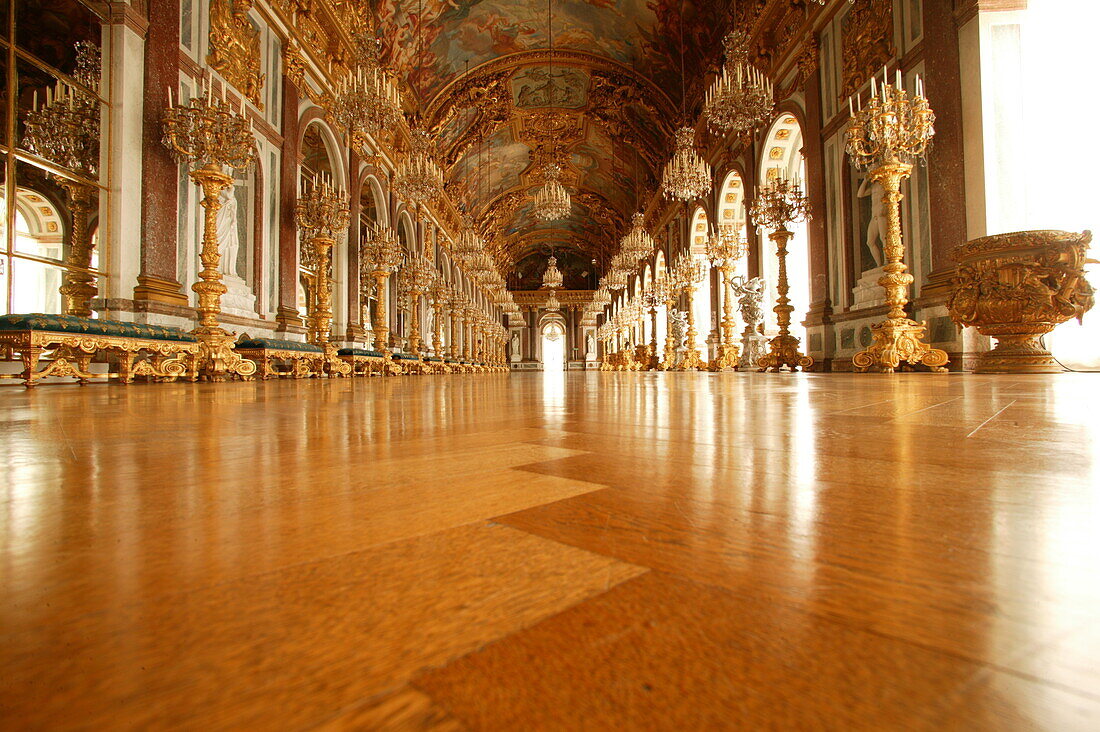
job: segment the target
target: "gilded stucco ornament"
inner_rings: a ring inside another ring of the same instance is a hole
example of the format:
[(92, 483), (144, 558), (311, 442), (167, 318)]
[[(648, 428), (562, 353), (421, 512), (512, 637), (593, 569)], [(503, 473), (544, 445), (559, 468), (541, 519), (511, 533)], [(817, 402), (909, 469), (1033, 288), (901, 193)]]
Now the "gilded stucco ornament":
[(952, 319), (961, 325), (976, 327), (981, 334), (997, 339), (996, 348), (980, 356), (977, 373), (1045, 373), (1063, 370), (1043, 344), (1042, 337), (1071, 318), (1081, 319), (1094, 303), (1094, 291), (1085, 277), (1086, 253), (1092, 238), (1091, 232), (1076, 233), (1052, 230), (1036, 230), (993, 235), (973, 240), (955, 249), (953, 255), (958, 264), (947, 303)]
[(210, 25), (209, 39), (210, 49), (206, 62), (245, 95), (253, 104), (262, 109), (262, 96), (266, 75), (261, 72), (260, 33), (248, 16), (253, 6), (253, 0), (211, 0), (209, 13)]

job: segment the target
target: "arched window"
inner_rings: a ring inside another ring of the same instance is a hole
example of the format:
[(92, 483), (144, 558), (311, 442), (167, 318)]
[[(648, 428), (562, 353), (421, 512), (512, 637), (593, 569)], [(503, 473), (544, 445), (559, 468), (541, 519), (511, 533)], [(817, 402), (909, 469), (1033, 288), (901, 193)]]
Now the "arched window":
[[(33, 190), (21, 188), (16, 193), (13, 224), (13, 248), (15, 252), (52, 260), (61, 260), (64, 256), (64, 242), (61, 217), (56, 207), (45, 197)], [(3, 273), (0, 277), (6, 288), (9, 265), (14, 270), (10, 293), (12, 312), (23, 313), (37, 312), (60, 313), (62, 309), (62, 298), (59, 290), (62, 284), (64, 270), (59, 267), (20, 258), (3, 261)], [(7, 229), (0, 220), (0, 233)], [(6, 208), (4, 199), (0, 198), (0, 207)]]
[[(708, 358), (707, 340), (716, 326), (712, 315), (711, 298), (711, 276), (709, 264), (707, 262), (707, 275), (703, 281), (697, 284), (693, 301), (693, 309), (696, 326), (696, 345), (704, 359)], [(710, 226), (706, 213), (702, 207), (698, 207), (693, 214), (690, 235), (690, 254), (706, 263), (706, 240)]]

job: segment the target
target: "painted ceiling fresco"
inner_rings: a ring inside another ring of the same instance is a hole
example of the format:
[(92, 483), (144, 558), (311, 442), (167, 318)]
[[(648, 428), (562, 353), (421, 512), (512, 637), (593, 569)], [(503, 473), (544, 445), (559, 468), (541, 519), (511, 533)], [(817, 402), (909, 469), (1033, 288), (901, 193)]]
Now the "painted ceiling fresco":
[[(392, 66), (406, 71), (407, 88), (422, 102), (425, 120), (436, 135), (439, 156), (446, 169), (447, 187), (460, 207), (469, 211), (505, 270), (550, 244), (582, 260), (606, 268), (645, 189), (651, 190), (667, 154), (680, 103), (681, 25), (686, 76), (691, 79), (717, 62), (731, 14), (728, 0), (681, 0), (665, 0), (553, 0), (554, 70), (550, 76), (546, 0), (376, 0), (372, 8)], [(569, 218), (548, 225), (532, 219), (530, 204), (549, 162), (560, 165), (574, 204)], [(418, 32), (424, 49), (418, 54)]]

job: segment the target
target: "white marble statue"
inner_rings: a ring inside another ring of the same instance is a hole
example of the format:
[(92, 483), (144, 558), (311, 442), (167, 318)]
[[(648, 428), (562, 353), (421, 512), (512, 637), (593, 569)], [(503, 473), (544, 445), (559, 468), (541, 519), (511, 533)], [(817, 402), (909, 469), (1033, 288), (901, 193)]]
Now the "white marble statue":
[(513, 329), (511, 337), (511, 354), (516, 355), (520, 353), (520, 339), (519, 332)]
[(237, 202), (232, 186), (223, 190), (220, 195), (221, 207), (217, 214), (216, 222), (217, 226), (216, 231), (219, 244), (220, 260), (219, 269), (223, 274), (235, 277), (239, 277), (237, 270), (237, 261), (240, 245), (238, 229), (238, 212)]
[(681, 355), (686, 349), (686, 339), (688, 327), (686, 311), (674, 310), (670, 310), (669, 317), (670, 334), (673, 343), (675, 352)]
[(865, 233), (865, 245), (875, 262), (875, 267), (881, 267), (883, 263), (883, 246), (888, 232), (888, 213), (883, 199), (885, 192), (882, 186), (868, 175), (861, 183), (857, 193), (858, 198), (869, 197), (871, 206), (871, 215)]
[(586, 343), (586, 356), (589, 356), (590, 358), (594, 358), (596, 353), (596, 344), (595, 339), (592, 333), (589, 333), (586, 338), (585, 345)]
[(748, 328), (755, 331), (758, 324), (762, 322), (764, 318), (762, 303), (765, 292), (765, 280), (761, 277), (757, 277), (747, 280), (742, 276), (737, 276), (732, 281), (732, 289), (738, 297), (739, 311)]

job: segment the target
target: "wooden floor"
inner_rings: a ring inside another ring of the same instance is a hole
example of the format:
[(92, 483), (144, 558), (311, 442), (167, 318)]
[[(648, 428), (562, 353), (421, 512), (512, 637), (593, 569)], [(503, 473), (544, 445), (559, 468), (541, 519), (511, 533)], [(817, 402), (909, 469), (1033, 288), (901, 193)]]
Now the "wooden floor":
[(1100, 377), (1081, 374), (1050, 376), (587, 373), (566, 376), (482, 375), (256, 383), (0, 388), (0, 727), (7, 729), (667, 729), (1100, 730)]

